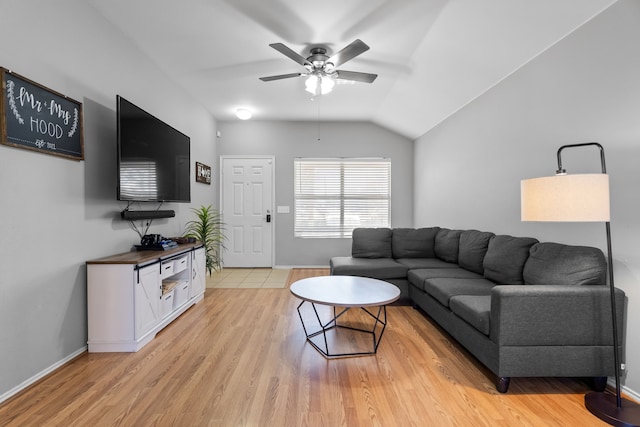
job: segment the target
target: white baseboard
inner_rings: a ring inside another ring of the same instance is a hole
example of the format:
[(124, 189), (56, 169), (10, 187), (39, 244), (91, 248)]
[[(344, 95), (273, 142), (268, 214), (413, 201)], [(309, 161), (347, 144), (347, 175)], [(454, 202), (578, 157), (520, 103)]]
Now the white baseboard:
[[(638, 403), (640, 403), (640, 394), (633, 390), (625, 386), (621, 386), (621, 392), (625, 394)], [(607, 383), (607, 384), (614, 392), (615, 394), (615, 389), (616, 385), (615, 382), (615, 378), (609, 377)]]
[(625, 393), (638, 403), (640, 403), (640, 394), (636, 392), (635, 391), (623, 386), (622, 389), (624, 393)]
[(69, 362), (83, 353), (87, 351), (88, 346), (84, 346), (78, 350), (61, 360), (52, 365), (28, 379), (23, 382), (0, 396), (0, 404), (38, 381), (61, 367)]

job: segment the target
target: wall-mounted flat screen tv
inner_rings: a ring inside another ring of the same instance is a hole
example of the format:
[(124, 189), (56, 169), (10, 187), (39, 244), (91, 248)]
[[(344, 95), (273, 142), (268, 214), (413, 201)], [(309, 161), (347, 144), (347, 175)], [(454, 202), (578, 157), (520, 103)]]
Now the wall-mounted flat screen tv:
[(117, 199), (124, 201), (161, 202), (190, 202), (190, 138), (184, 134), (137, 106), (118, 95), (117, 100), (117, 130), (118, 174)]

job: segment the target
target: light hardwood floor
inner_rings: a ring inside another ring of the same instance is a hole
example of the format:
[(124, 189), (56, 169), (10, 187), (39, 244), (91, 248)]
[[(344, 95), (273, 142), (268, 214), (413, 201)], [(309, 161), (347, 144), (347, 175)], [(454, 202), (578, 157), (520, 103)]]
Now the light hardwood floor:
[(206, 284), (206, 288), (283, 288), (286, 284), (290, 269), (254, 268), (225, 268), (219, 271), (213, 271), (211, 275), (207, 277)]
[[(405, 306), (388, 306), (388, 325), (376, 356), (326, 360), (306, 342), (296, 309), (299, 302), (287, 289), (207, 289), (205, 300), (186, 312), (138, 353), (122, 354), (84, 354), (0, 407), (0, 426), (416, 426), (605, 426), (584, 408), (583, 395), (589, 388), (575, 379), (513, 379), (508, 394), (501, 395), (495, 391), (492, 375), (418, 310)], [(288, 280), (325, 274), (326, 270), (294, 270)]]

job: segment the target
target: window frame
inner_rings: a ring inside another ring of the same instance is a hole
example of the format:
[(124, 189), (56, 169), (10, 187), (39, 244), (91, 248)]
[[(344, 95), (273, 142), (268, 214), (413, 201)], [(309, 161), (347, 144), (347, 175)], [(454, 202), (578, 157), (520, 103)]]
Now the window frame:
[[(392, 163), (391, 158), (366, 158), (362, 157), (342, 158), (326, 158), (296, 157), (294, 163), (294, 238), (351, 238), (353, 229), (359, 227), (391, 227), (391, 195)], [(306, 209), (320, 212), (316, 215), (308, 215), (305, 223), (300, 216), (304, 209), (303, 204), (307, 204)], [(330, 225), (330, 216), (338, 216), (339, 224)], [(373, 182), (381, 182), (378, 186), (362, 186)], [(314, 227), (312, 218), (316, 218), (321, 223)], [(337, 169), (338, 176), (332, 176), (331, 168)], [(338, 201), (338, 208), (329, 208)], [(367, 165), (371, 166), (370, 171), (365, 170)], [(328, 176), (321, 175), (328, 171)], [(377, 205), (372, 208), (366, 205)], [(382, 221), (376, 221), (377, 216)]]

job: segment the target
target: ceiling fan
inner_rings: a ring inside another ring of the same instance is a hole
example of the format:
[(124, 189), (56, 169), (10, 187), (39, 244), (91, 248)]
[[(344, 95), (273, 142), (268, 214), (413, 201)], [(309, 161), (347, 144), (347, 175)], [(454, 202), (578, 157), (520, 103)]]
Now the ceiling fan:
[(306, 81), (306, 90), (315, 95), (325, 94), (331, 91), (337, 79), (359, 82), (371, 83), (377, 78), (377, 74), (366, 73), (342, 70), (336, 69), (341, 65), (368, 50), (369, 46), (357, 38), (356, 40), (332, 56), (327, 56), (327, 50), (323, 47), (315, 47), (311, 48), (309, 57), (305, 58), (282, 43), (275, 43), (268, 45), (296, 62), (306, 68), (307, 72), (285, 74), (265, 77), (259, 79), (266, 82), (270, 81), (304, 76), (308, 77)]

